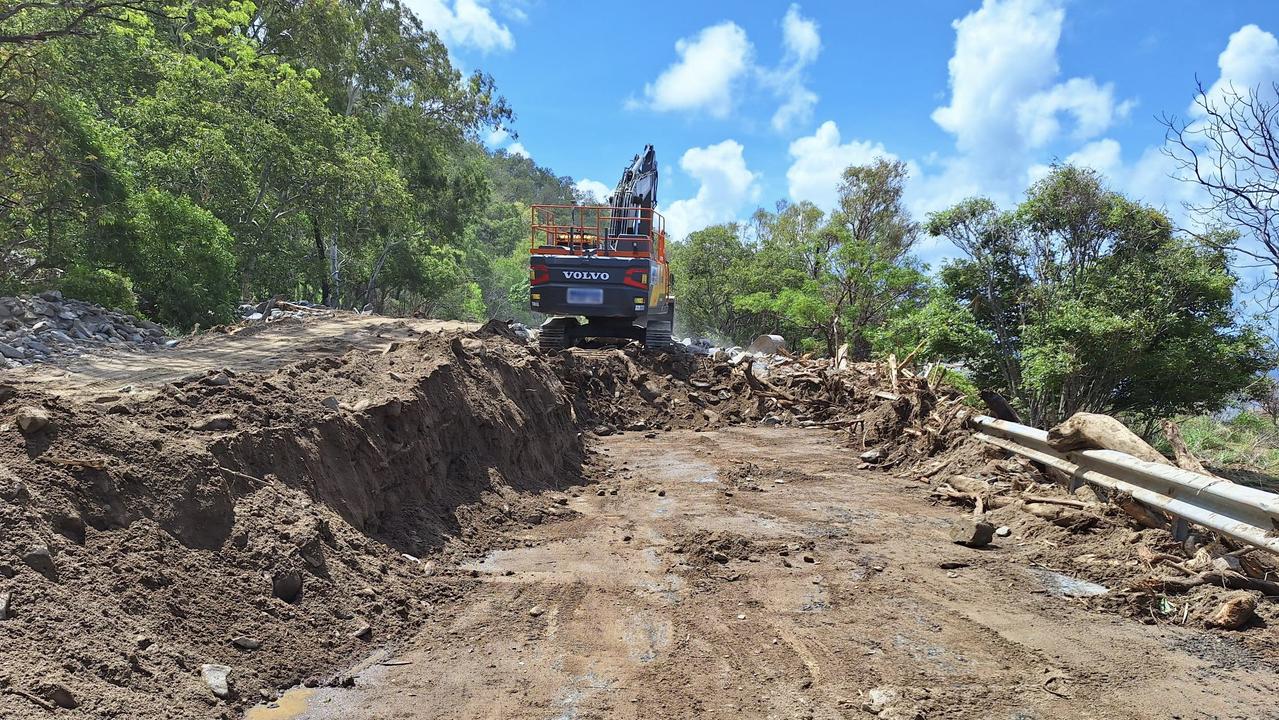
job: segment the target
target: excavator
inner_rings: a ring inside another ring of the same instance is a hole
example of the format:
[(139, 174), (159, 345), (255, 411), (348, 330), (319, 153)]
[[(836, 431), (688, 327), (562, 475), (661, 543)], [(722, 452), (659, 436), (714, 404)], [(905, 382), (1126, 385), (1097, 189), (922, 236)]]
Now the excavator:
[(655, 149), (650, 144), (628, 164), (606, 205), (534, 205), (531, 209), (530, 273), (530, 309), (549, 316), (540, 326), (539, 347), (552, 351), (572, 346), (587, 338), (627, 338), (641, 341), (648, 350), (664, 350), (671, 346), (675, 307), (673, 284), (666, 252), (665, 219), (655, 211), (658, 171)]

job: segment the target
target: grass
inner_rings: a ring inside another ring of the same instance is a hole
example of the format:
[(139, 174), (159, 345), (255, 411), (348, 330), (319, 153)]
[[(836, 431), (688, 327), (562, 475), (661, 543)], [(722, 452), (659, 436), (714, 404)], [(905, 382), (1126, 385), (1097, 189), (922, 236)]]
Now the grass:
[(1279, 492), (1279, 428), (1268, 419), (1254, 412), (1243, 412), (1227, 420), (1206, 416), (1193, 417), (1180, 420), (1178, 424), (1190, 450), (1215, 472), (1238, 482)]

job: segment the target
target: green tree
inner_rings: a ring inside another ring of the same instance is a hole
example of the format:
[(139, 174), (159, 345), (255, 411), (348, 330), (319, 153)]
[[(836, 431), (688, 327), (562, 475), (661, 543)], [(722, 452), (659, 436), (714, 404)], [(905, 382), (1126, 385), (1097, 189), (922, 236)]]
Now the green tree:
[(1217, 409), (1270, 363), (1260, 334), (1237, 323), (1232, 302), (1235, 280), (1222, 253), (1176, 236), (1165, 215), (1106, 189), (1096, 172), (1062, 165), (1032, 187), (1016, 212), (1002, 213), (986, 200), (970, 200), (929, 218), (928, 232), (951, 239), (967, 256), (946, 266), (940, 275), (945, 296), (934, 297), (915, 326), (925, 332), (933, 353), (965, 363), (981, 386), (1000, 390), (1021, 406), (1032, 423), (1047, 427), (1078, 411), (1127, 414), (1142, 422), (1181, 413), (1201, 413)]

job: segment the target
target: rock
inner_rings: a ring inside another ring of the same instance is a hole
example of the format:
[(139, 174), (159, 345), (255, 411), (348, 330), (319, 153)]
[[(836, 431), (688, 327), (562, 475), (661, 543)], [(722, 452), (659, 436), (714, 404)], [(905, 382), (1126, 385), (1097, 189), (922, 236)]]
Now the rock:
[(51, 417), (48, 411), (43, 408), (30, 406), (24, 406), (19, 408), (15, 416), (15, 421), (19, 429), (23, 434), (30, 435), (43, 431), (51, 425)]
[(804, 553), (801, 557), (803, 562), (813, 564), (817, 562), (815, 556), (810, 553)]
[(31, 549), (22, 556), (22, 561), (30, 567), (46, 577), (53, 580), (56, 576), (56, 568), (52, 554), (47, 545), (37, 545)]
[(351, 633), (352, 638), (366, 640), (370, 639), (372, 630), (371, 626), (368, 622), (361, 621)]
[(1226, 599), (1206, 622), (1206, 626), (1230, 630), (1235, 630), (1246, 624), (1253, 618), (1257, 603), (1256, 597), (1247, 591), (1238, 591), (1228, 595)]
[(261, 646), (261, 642), (251, 637), (243, 636), (237, 636), (231, 640), (232, 644), (239, 648), (247, 650), (258, 650)]
[(0, 621), (9, 619), (11, 615), (11, 608), (12, 592), (4, 592), (0, 594)]
[(204, 381), (204, 383), (211, 386), (220, 387), (229, 385), (231, 383), (231, 379), (226, 373), (218, 372), (207, 377)]
[(779, 335), (766, 334), (757, 336), (744, 352), (753, 353), (774, 354), (787, 347), (787, 343), (783, 337)]
[(1006, 526), (999, 526), (995, 531), (995, 536), (1000, 537), (1009, 537), (1011, 534), (1011, 529)]
[(0, 342), (0, 355), (6, 358), (20, 360), (25, 358), (25, 352), (19, 348), (13, 346), (3, 342)]
[(272, 577), (272, 592), (273, 596), (290, 603), (295, 600), (302, 590), (303, 580), (301, 573), (292, 569), (287, 569), (276, 572)]
[(215, 696), (221, 699), (226, 699), (230, 697), (230, 689), (228, 677), (232, 669), (228, 666), (213, 664), (202, 664), (201, 669), (201, 678)]
[(48, 290), (43, 292), (39, 293), (38, 297), (49, 302), (61, 302), (63, 299), (63, 295), (61, 291), (55, 290)]
[(540, 606), (534, 606), (528, 610), (528, 614), (532, 617), (539, 617), (545, 613), (545, 609)]
[(332, 410), (339, 410), (340, 403), (335, 396), (328, 396), (321, 401), (321, 405)]
[(860, 453), (858, 457), (863, 461), (871, 463), (879, 462), (883, 457), (884, 454), (882, 449), (876, 448)]
[(192, 429), (199, 431), (216, 431), (229, 430), (233, 428), (235, 424), (235, 416), (228, 414), (221, 414), (212, 416), (202, 421), (193, 422)]
[(994, 526), (987, 522), (969, 518), (963, 518), (952, 523), (950, 530), (950, 537), (952, 542), (970, 547), (983, 547), (989, 544), (993, 539), (995, 530)]
[(43, 694), (56, 705), (65, 709), (75, 709), (79, 704), (73, 693), (63, 684), (54, 682), (47, 685), (43, 688)]

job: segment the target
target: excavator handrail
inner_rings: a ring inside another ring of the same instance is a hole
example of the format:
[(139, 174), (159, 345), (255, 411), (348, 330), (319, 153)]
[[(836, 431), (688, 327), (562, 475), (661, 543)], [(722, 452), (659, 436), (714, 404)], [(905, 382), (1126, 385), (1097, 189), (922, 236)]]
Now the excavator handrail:
[[(574, 255), (593, 253), (609, 256), (632, 257), (651, 257), (666, 262), (666, 246), (665, 217), (653, 209), (600, 205), (537, 204), (530, 207), (531, 226), (530, 249), (533, 254)], [(633, 223), (635, 232), (618, 234), (610, 231), (615, 223)], [(569, 213), (569, 223), (559, 222), (556, 213)], [(647, 246), (642, 250), (637, 247), (642, 243)], [(627, 243), (632, 249), (624, 249)]]

